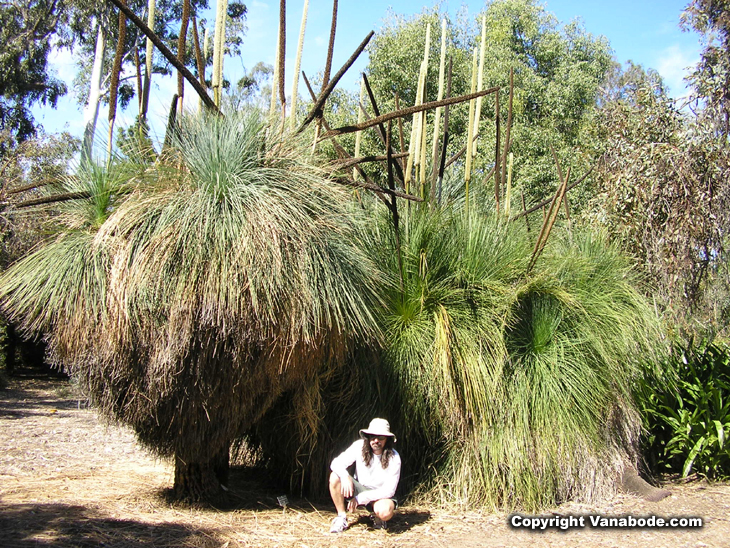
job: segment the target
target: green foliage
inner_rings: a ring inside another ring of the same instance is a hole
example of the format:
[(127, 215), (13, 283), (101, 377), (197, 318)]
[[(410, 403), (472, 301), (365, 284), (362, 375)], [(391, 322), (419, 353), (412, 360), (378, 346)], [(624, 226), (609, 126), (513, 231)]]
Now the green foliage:
[(73, 333), (85, 322), (77, 319), (83, 314), (85, 320), (89, 315), (102, 318), (101, 311), (105, 309), (105, 302), (107, 286), (105, 273), (109, 266), (109, 255), (96, 253), (92, 249), (93, 234), (75, 231), (60, 236), (12, 265), (0, 279), (3, 289), (3, 310), (9, 320), (20, 327), (21, 333), (27, 337), (42, 335), (57, 330), (55, 336), (63, 334), (76, 340), (79, 332)]
[(2, 214), (2, 228), (0, 232), (0, 269), (4, 269), (9, 264), (23, 255), (47, 235), (46, 229), (50, 216), (45, 213), (40, 215), (14, 207), (19, 203), (44, 196), (49, 186), (61, 180), (67, 175), (73, 159), (79, 148), (79, 141), (67, 133), (48, 135), (41, 133), (36, 137), (25, 141), (15, 148), (4, 160), (3, 173), (3, 187), (0, 194), (5, 202), (5, 208)]
[(727, 323), (727, 279), (724, 266), (724, 250), (729, 218), (730, 188), (726, 183), (730, 169), (730, 149), (700, 121), (687, 118), (667, 95), (659, 75), (630, 63), (626, 69), (613, 75), (603, 102), (584, 133), (583, 146), (593, 155), (602, 155), (602, 161), (595, 173), (592, 199), (583, 213), (583, 220), (607, 230), (644, 264), (657, 288), (657, 303), (680, 329), (710, 333), (722, 330)]
[(0, 7), (0, 85), (0, 126), (3, 130), (0, 135), (0, 161), (19, 143), (34, 135), (36, 131), (36, 124), (30, 111), (31, 106), (38, 103), (55, 107), (58, 99), (66, 93), (66, 85), (48, 72), (47, 61), (56, 27), (64, 23), (64, 2), (59, 0), (51, 2), (31, 0), (20, 2), (4, 2)]
[(137, 116), (134, 124), (127, 128), (119, 128), (117, 135), (117, 151), (134, 162), (141, 163), (151, 164), (157, 159), (157, 154), (152, 140), (149, 135), (149, 125), (146, 118)]
[[(19, 189), (37, 190), (50, 182), (57, 181), (67, 175), (75, 154), (79, 151), (80, 141), (67, 132), (48, 134), (41, 132), (34, 138), (26, 141), (15, 149), (11, 156), (6, 157), (3, 167), (3, 190), (6, 196), (16, 196), (22, 193)], [(21, 197), (28, 198), (28, 194)]]
[(426, 435), (426, 445), (441, 446), (445, 457), (433, 463), (438, 470), (432, 486), (442, 497), (496, 506), (534, 509), (570, 498), (589, 498), (609, 488), (614, 479), (609, 471), (620, 459), (632, 459), (639, 421), (629, 398), (629, 385), (638, 373), (633, 355), (640, 349), (651, 352), (656, 325), (653, 314), (636, 288), (638, 280), (628, 261), (599, 238), (574, 233), (572, 245), (563, 239), (549, 250), (529, 277), (524, 274), (532, 249), (521, 230), (472, 218), (425, 232), (435, 239), (427, 241), (416, 227), (425, 221), (413, 219), (408, 239), (410, 249), (404, 252), (406, 280), (402, 297), (394, 294), (387, 311), (385, 360), (395, 371), (405, 393), (403, 437)]
[[(68, 45), (73, 45), (76, 55), (77, 71), (73, 83), (75, 93), (79, 104), (84, 105), (88, 102), (89, 84), (95, 53), (98, 25), (100, 25), (106, 45), (104, 55), (102, 72), (104, 77), (111, 73), (116, 44), (118, 40), (118, 11), (111, 4), (94, 2), (89, 0), (75, 0), (70, 10), (68, 27), (57, 29)], [(179, 29), (182, 10), (182, 2), (172, 2), (168, 0), (156, 1), (154, 30), (172, 51), (176, 51), (177, 38), (175, 34)], [(138, 49), (142, 68), (146, 62), (145, 37), (134, 25), (128, 22), (124, 45), (125, 65), (132, 73), (136, 73), (133, 49)], [(135, 95), (135, 86), (132, 78), (120, 83), (119, 96), (121, 105), (124, 109)], [(147, 8), (147, 0), (132, 0), (127, 2), (128, 7), (146, 22), (145, 12)], [(162, 56), (158, 54), (153, 65), (153, 73), (171, 74), (169, 66)], [(192, 1), (193, 8), (207, 9), (207, 0), (200, 2)], [(108, 102), (108, 93), (103, 99)]]
[[(146, 445), (161, 455), (175, 455), (180, 462), (209, 464), (212, 458), (253, 425), (282, 392), (300, 384), (320, 370), (340, 366), (353, 341), (377, 336), (373, 312), (379, 300), (373, 289), (376, 270), (353, 241), (360, 217), (351, 207), (347, 191), (329, 182), (328, 174), (308, 152), (309, 145), (272, 130), (255, 110), (224, 117), (184, 118), (169, 150), (151, 167), (118, 177), (107, 168), (86, 164), (74, 187), (89, 193), (91, 198), (70, 203), (59, 217), (67, 228), (63, 234), (7, 270), (0, 279), (1, 308), (28, 333), (46, 335), (52, 359), (76, 377), (105, 415), (132, 426)], [(121, 203), (109, 189), (119, 182), (124, 189), (152, 180)], [(213, 491), (221, 488), (213, 476)]]
[(40, 336), (53, 334), (56, 338), (76, 341), (90, 317), (101, 318), (106, 307), (107, 273), (110, 266), (107, 249), (93, 245), (96, 233), (129, 192), (145, 180), (140, 167), (120, 160), (116, 160), (102, 165), (85, 162), (78, 168), (77, 173), (63, 177), (53, 185), (53, 194), (78, 197), (58, 204), (49, 218), (54, 227), (53, 232), (30, 253), (11, 265), (0, 278), (3, 312), (27, 336)]
[(648, 379), (639, 385), (639, 401), (641, 405), (646, 435), (644, 442), (644, 455), (652, 469), (658, 473), (675, 473), (684, 478), (693, 473), (711, 479), (721, 479), (730, 477), (730, 446), (727, 441), (730, 434), (730, 347), (723, 343), (707, 343), (695, 344), (691, 342), (686, 345), (676, 345), (672, 354), (662, 366), (666, 376), (658, 379)]
[(226, 112), (239, 111), (254, 105), (262, 109), (268, 109), (271, 95), (271, 82), (273, 78), (274, 67), (263, 62), (259, 62), (242, 76), (235, 86), (227, 86), (224, 81), (225, 93), (223, 97), (223, 103), (222, 110)]
[(730, 134), (730, 3), (726, 0), (693, 0), (687, 7), (682, 16), (682, 22), (687, 27), (691, 27), (704, 35), (704, 48), (699, 62), (689, 79), (695, 90), (697, 98), (705, 103), (704, 116), (713, 126), (718, 135), (727, 139)]
[[(94, 59), (97, 23), (101, 23), (107, 45), (117, 43), (117, 22), (115, 10), (109, 10), (105, 5), (89, 4), (77, 0), (71, 13), (68, 28), (57, 29), (65, 38), (66, 42), (76, 44), (78, 70), (73, 83), (79, 104), (86, 104), (89, 96), (89, 85)], [(177, 53), (182, 14), (182, 2), (175, 0), (156, 0), (154, 32), (171, 51)], [(247, 6), (239, 1), (230, 1), (228, 7), (227, 27), (225, 48), (228, 55), (239, 55), (246, 29)], [(135, 50), (139, 58), (143, 73), (146, 60), (146, 38), (131, 22), (127, 27), (124, 50), (125, 54), (124, 61), (127, 70), (136, 73)], [(195, 15), (198, 23), (199, 43), (202, 55), (204, 31), (207, 21), (200, 17), (208, 10), (209, 0), (190, 0), (191, 15)], [(188, 27), (185, 50), (185, 65), (199, 78), (192, 29)], [(139, 93), (132, 78), (120, 82), (119, 100), (124, 109)], [(170, 75), (174, 70), (169, 62), (155, 49), (153, 55), (153, 74)], [(105, 76), (111, 72), (115, 48), (106, 46), (102, 71)], [(147, 0), (130, 0), (127, 5), (146, 22), (146, 17), (142, 17), (147, 8)], [(212, 46), (203, 61), (205, 68), (212, 64)], [(108, 94), (103, 94), (102, 100), (108, 102)], [(210, 82), (210, 72), (206, 81)]]
[[(457, 20), (448, 23), (447, 55), (453, 58), (452, 95), (468, 93), (471, 80), (471, 56), (474, 48), (479, 48), (482, 16), (486, 17), (487, 30), (484, 78), (485, 88), (501, 86), (500, 111), (503, 133), (507, 114), (510, 69), (514, 69), (514, 116), (511, 137), (515, 161), (516, 196), (522, 189), (528, 202), (537, 201), (554, 192), (556, 175), (550, 145), (555, 148), (563, 165), (586, 171), (591, 158), (576, 158), (574, 148), (580, 144), (579, 134), (595, 104), (600, 86), (613, 65), (609, 46), (605, 38), (592, 36), (576, 22), (560, 27), (554, 16), (535, 0), (500, 0), (488, 4), (484, 12), (470, 20), (462, 13)], [(402, 106), (411, 106), (415, 99), (419, 68), (423, 55), (427, 22), (431, 24), (430, 62), (427, 83), (427, 100), (435, 100), (437, 94), (440, 47), (440, 19), (443, 15), (431, 9), (411, 19), (393, 16), (372, 42), (367, 70), (383, 112), (394, 107), (394, 94), (398, 92)], [(494, 164), (495, 120), (494, 98), (490, 96), (484, 100), (479, 128), (480, 155), (475, 161), (475, 178), (485, 175)], [(459, 150), (466, 142), (468, 107), (466, 103), (451, 108), (450, 119), (451, 142), (449, 156)], [(429, 113), (429, 132), (434, 121)]]

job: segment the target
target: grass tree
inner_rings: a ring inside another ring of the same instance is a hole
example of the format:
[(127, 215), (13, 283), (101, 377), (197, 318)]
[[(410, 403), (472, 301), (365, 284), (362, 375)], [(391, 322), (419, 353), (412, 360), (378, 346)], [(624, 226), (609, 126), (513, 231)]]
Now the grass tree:
[[(443, 210), (413, 209), (402, 225), (403, 283), (380, 284), (385, 304), (379, 316), (385, 341), (377, 354), (364, 352), (346, 373), (321, 378), (317, 397), (300, 398), (298, 405), (286, 404), (276, 416), (267, 417), (271, 424), (290, 424), (293, 434), (289, 439), (291, 468), (312, 491), (322, 487), (305, 483), (353, 433), (350, 422), (374, 412), (387, 416), (398, 433), (398, 444), (410, 472), (403, 481), (433, 499), (490, 506), (535, 509), (567, 499), (594, 500), (614, 489), (623, 467), (635, 463), (640, 422), (630, 391), (640, 372), (639, 361), (657, 347), (657, 320), (640, 291), (642, 282), (631, 261), (598, 235), (557, 232), (534, 267), (527, 272), (534, 245), (523, 225), (483, 214), (475, 205), (484, 199), (476, 192), (469, 215), (463, 214), (463, 192)], [(399, 269), (392, 229), (373, 222), (370, 248), (379, 267), (397, 280)], [(342, 434), (333, 441), (320, 435), (321, 449), (310, 450), (311, 444), (292, 442), (310, 413), (303, 409), (308, 401), (337, 411), (320, 414), (327, 425), (318, 431)], [(362, 403), (367, 393), (372, 403)]]
[[(639, 373), (637, 357), (653, 351), (657, 332), (654, 313), (638, 289), (641, 282), (630, 261), (601, 238), (585, 233), (559, 236), (528, 275), (525, 269), (532, 250), (523, 227), (483, 218), (473, 212), (467, 217), (460, 214), (447, 215), (444, 220), (414, 214), (408, 231), (404, 290), (390, 295), (385, 319), (385, 361), (398, 377), (404, 396), (403, 431), (425, 438), (426, 446), (439, 447), (441, 452), (433, 462), (438, 472), (432, 487), (444, 497), (502, 507), (518, 506), (533, 509), (567, 499), (594, 499), (614, 487), (624, 464), (635, 462), (640, 423), (630, 392)], [(431, 453), (422, 462), (435, 459)]]
[[(17, 326), (26, 337), (43, 337), (47, 339), (56, 364), (60, 365), (72, 355), (80, 356), (95, 343), (84, 335), (89, 326), (106, 321), (107, 274), (111, 258), (108, 246), (98, 246), (93, 243), (98, 230), (129, 193), (138, 186), (146, 184), (148, 178), (144, 167), (120, 158), (115, 158), (101, 165), (87, 159), (81, 162), (75, 174), (61, 177), (51, 196), (36, 201), (49, 203), (27, 213), (51, 235), (25, 256), (11, 265), (0, 278), (0, 304), (6, 317)], [(51, 212), (44, 210), (52, 206)]]
[[(317, 369), (342, 363), (354, 338), (374, 336), (377, 328), (370, 311), (375, 301), (372, 264), (352, 241), (358, 215), (351, 210), (348, 193), (328, 180), (327, 174), (294, 140), (268, 132), (258, 113), (250, 113), (219, 118), (185, 118), (165, 159), (157, 165), (157, 184), (131, 196), (107, 219), (94, 238), (92, 249), (108, 251), (95, 279), (104, 290), (94, 302), (103, 303), (104, 315), (96, 315), (65, 286), (55, 279), (57, 296), (57, 314), (73, 300), (82, 323), (69, 314), (78, 332), (62, 357), (69, 372), (81, 381), (102, 413), (134, 427), (140, 440), (159, 455), (175, 457), (175, 495), (185, 498), (219, 500), (227, 477), (229, 442), (250, 428), (282, 392), (316, 374)], [(5, 290), (7, 308), (28, 307), (27, 300), (34, 298), (33, 273), (20, 268), (6, 274), (5, 289), (11, 283), (25, 293), (10, 301)], [(88, 281), (77, 275), (67, 279), (79, 292), (89, 291)]]

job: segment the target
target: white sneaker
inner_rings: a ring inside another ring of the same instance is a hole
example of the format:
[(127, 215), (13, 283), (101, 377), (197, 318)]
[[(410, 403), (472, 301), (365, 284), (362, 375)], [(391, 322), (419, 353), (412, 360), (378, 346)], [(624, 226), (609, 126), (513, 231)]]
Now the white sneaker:
[(340, 533), (344, 531), (348, 528), (348, 524), (346, 516), (337, 516), (333, 519), (332, 524), (330, 529), (330, 533)]

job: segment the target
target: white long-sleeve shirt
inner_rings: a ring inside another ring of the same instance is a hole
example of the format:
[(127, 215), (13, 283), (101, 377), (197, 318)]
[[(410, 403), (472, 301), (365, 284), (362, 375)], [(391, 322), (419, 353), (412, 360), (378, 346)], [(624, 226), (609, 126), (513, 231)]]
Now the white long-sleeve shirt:
[(355, 475), (358, 482), (367, 489), (356, 496), (358, 505), (366, 505), (374, 501), (393, 497), (396, 491), (400, 477), (401, 461), (399, 454), (394, 450), (389, 461), (388, 467), (383, 469), (381, 463), (381, 455), (374, 455), (369, 467), (366, 465), (362, 455), (363, 445), (366, 441), (362, 439), (356, 441), (332, 461), (331, 468), (341, 479), (349, 476), (347, 468), (355, 462)]

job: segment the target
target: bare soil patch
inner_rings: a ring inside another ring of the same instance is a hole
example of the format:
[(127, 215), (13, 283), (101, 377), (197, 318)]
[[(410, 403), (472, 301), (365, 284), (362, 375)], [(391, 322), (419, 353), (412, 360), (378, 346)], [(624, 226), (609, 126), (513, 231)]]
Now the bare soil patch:
[(624, 494), (597, 505), (565, 504), (542, 515), (662, 516), (666, 518), (693, 516), (704, 518), (702, 528), (624, 528), (604, 529), (592, 528), (585, 517), (586, 527), (562, 531), (533, 532), (509, 527), (507, 514), (410, 506), (401, 507), (388, 532), (371, 529), (365, 512), (351, 519), (351, 528), (339, 536), (327, 533), (334, 509), (328, 504), (292, 499), (286, 510), (277, 505), (277, 496), (285, 494), (261, 479), (259, 471), (234, 470), (232, 487), (241, 504), (231, 511), (192, 507), (167, 502), (164, 491), (172, 485), (172, 465), (156, 459), (138, 445), (132, 432), (119, 426), (105, 425), (67, 381), (42, 378), (14, 378), (0, 393), (0, 546), (11, 548), (39, 547), (147, 547), (336, 547), (499, 547), (623, 547), (682, 548), (730, 546), (730, 484), (697, 482), (665, 485), (673, 494), (660, 502), (649, 502)]

